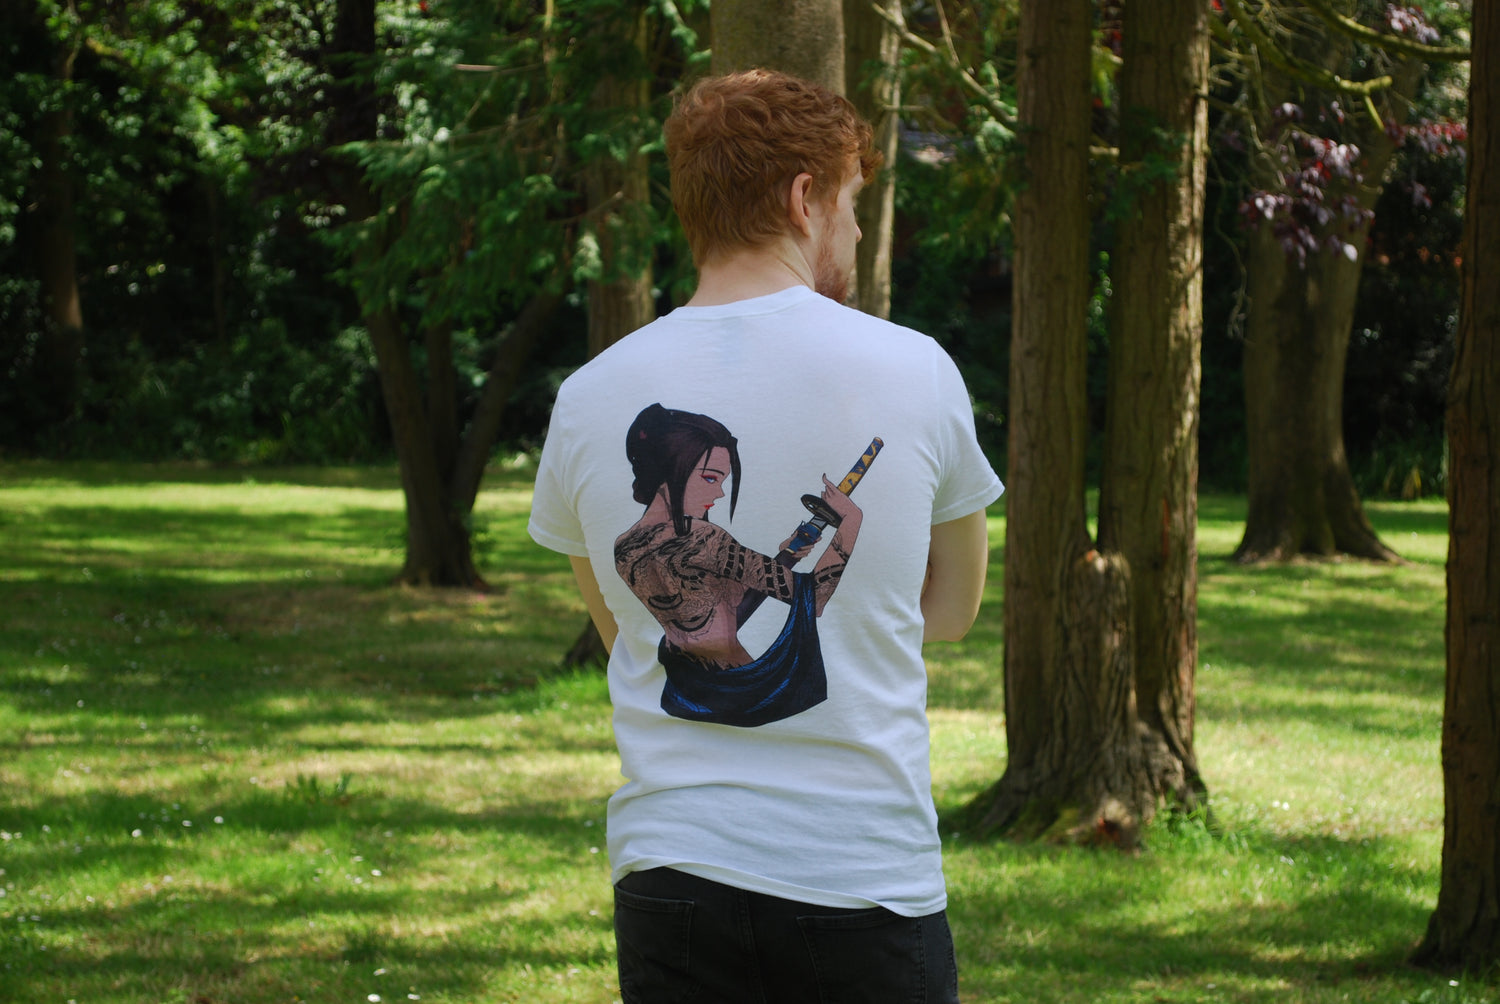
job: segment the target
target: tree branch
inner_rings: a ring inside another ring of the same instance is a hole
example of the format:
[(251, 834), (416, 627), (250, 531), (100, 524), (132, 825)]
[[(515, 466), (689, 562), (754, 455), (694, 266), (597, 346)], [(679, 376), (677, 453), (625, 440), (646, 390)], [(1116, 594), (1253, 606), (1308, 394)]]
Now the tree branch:
[(962, 85), (982, 101), (995, 119), (1012, 132), (1019, 131), (1020, 125), (1008, 107), (991, 93), (960, 64), (944, 19), (945, 39), (948, 45), (948, 51), (941, 50), (934, 44), (910, 31), (901, 18), (888, 12), (880, 4), (871, 2), (871, 8), (894, 28), (903, 43), (939, 60), (948, 67)]
[(1316, 16), (1331, 27), (1358, 40), (1404, 55), (1412, 56), (1427, 61), (1460, 62), (1470, 60), (1470, 48), (1426, 45), (1400, 36), (1381, 33), (1341, 14), (1328, 5), (1327, 0), (1302, 0)]
[(505, 408), (517, 382), (523, 364), (562, 300), (563, 291), (543, 290), (532, 297), (502, 337), (487, 375), (487, 380), (474, 414), (463, 437), (453, 468), (449, 495), (465, 512), (472, 508), (495, 437), (499, 430)]
[(1363, 99), (1367, 110), (1378, 124), (1381, 119), (1371, 100), (1373, 94), (1391, 87), (1395, 80), (1388, 74), (1365, 81), (1351, 81), (1288, 54), (1269, 36), (1256, 17), (1245, 9), (1240, 0), (1223, 0), (1224, 9), (1245, 33), (1251, 43), (1267, 60), (1292, 77), (1313, 86)]

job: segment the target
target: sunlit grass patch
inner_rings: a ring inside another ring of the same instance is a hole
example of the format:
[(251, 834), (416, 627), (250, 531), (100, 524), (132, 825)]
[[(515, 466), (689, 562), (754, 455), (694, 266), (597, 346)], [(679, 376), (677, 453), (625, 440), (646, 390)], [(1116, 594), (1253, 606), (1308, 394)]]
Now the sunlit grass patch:
[[(1243, 531), (1243, 499), (1206, 497), (1200, 529), (1200, 660), (1196, 746), (1219, 830), (1190, 822), (1152, 827), (1144, 855), (1129, 859), (1111, 853), (972, 842), (961, 832), (944, 833), (951, 904), (968, 999), (983, 1001), (1414, 1001), (1492, 1002), (1500, 999), (1493, 982), (1427, 974), (1403, 965), (1435, 903), (1441, 847), (1442, 791), (1438, 754), (1444, 670), (1442, 640), (1446, 510), (1431, 502), (1371, 506), (1375, 527), (1408, 561), (1397, 567), (1344, 560), (1249, 568), (1226, 561)], [(999, 636), (985, 646), (935, 646), (928, 655), (933, 674), (934, 784), (940, 810), (950, 814), (1003, 772), (1005, 760)], [(993, 562), (990, 589), (1004, 570)]]
[[(476, 510), (476, 551), (491, 591), (423, 591), (393, 587), (405, 521), (393, 468), (264, 471), (176, 466), (1, 464), (0, 477), (0, 1001), (282, 1004), (295, 1001), (616, 1002), (604, 805), (620, 778), (603, 675), (556, 668), (585, 619), (565, 561), (526, 540), (527, 472), (493, 472)], [(1494, 984), (1410, 971), (1401, 963), (1435, 902), (1441, 824), (1442, 576), (1445, 512), (1432, 502), (1371, 506), (1372, 520), (1409, 563), (1393, 568), (1345, 562), (1242, 569), (1224, 560), (1237, 542), (1244, 500), (1213, 496), (1202, 505), (1198, 750), (1219, 830), (1189, 820), (1152, 827), (1142, 856), (976, 842), (953, 828), (942, 834), (966, 1002), (1355, 1001), (1493, 1004)], [(1004, 770), (1001, 596), (1004, 520), (994, 514), (988, 605), (965, 642), (929, 648), (934, 794), (945, 819)]]

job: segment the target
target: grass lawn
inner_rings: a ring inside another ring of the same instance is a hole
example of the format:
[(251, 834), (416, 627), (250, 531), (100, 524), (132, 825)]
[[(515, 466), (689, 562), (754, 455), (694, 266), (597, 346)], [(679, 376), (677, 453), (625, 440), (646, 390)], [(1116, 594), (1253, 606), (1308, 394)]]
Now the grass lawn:
[[(604, 804), (618, 780), (604, 680), (596, 673), (561, 675), (553, 667), (584, 621), (564, 561), (525, 537), (530, 474), (522, 468), (492, 473), (478, 506), (479, 553), (491, 592), (419, 592), (387, 585), (401, 558), (402, 499), (393, 469), (261, 470), (6, 463), (0, 476), (0, 1000), (32, 1004), (349, 1002), (615, 1002)], [(1403, 965), (1436, 900), (1441, 840), (1440, 732), (1446, 510), (1437, 502), (1369, 506), (1378, 531), (1411, 562), (1394, 568), (1351, 562), (1243, 570), (1224, 560), (1239, 538), (1243, 500), (1213, 496), (1202, 500), (1198, 749), (1223, 833), (1188, 824), (1152, 829), (1144, 855), (973, 841), (945, 822), (946, 863), (966, 1002), (1498, 1002), (1494, 980), (1421, 972)], [(1003, 770), (1000, 600), (1003, 515), (995, 515), (989, 604), (966, 642), (929, 648), (936, 798), (945, 819)]]

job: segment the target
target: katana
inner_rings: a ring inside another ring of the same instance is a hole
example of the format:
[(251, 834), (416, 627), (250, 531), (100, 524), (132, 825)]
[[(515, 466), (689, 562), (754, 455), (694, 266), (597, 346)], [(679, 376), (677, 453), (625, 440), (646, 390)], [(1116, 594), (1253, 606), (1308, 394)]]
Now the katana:
[[(810, 519), (800, 524), (786, 548), (777, 555), (777, 561), (788, 567), (795, 562), (795, 552), (810, 546), (818, 541), (826, 528), (831, 525), (837, 528), (842, 518), (817, 494), (804, 494), (800, 501), (814, 516)], [(860, 458), (836, 488), (846, 496), (850, 495), (863, 477), (884, 445), (880, 437), (875, 437)], [(793, 558), (789, 563), (786, 557)]]
[[(785, 548), (773, 559), (783, 567), (792, 568), (798, 561), (797, 552), (816, 543), (828, 526), (838, 526), (842, 519), (818, 494), (804, 494), (801, 499), (802, 503), (812, 514), (812, 518), (800, 524)], [(868, 470), (883, 446), (883, 442), (879, 437), (875, 437), (860, 458), (836, 487), (843, 494), (849, 496)], [(736, 611), (736, 624), (742, 626), (766, 598), (766, 593), (754, 589), (746, 593)]]

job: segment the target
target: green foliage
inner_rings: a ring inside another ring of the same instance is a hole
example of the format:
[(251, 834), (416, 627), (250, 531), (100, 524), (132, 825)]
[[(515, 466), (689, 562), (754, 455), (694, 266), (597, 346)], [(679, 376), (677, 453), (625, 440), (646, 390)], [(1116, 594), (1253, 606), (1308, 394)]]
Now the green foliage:
[[(0, 449), (81, 455), (330, 460), (370, 457), (386, 449), (387, 433), (355, 297), (330, 285), (342, 273), (367, 303), (388, 300), (410, 321), (457, 324), (458, 381), (471, 408), (497, 334), (533, 290), (567, 281), (578, 242), (594, 239), (583, 218), (581, 171), (588, 158), (619, 156), (653, 142), (666, 85), (657, 83), (653, 115), (627, 122), (599, 111), (588, 97), (601, 72), (653, 73), (637, 60), (623, 67), (600, 30), (623, 6), (590, 0), (565, 5), (551, 20), (534, 5), (380, 3), (379, 57), (366, 67), (380, 101), (379, 142), (357, 148), (358, 164), (390, 211), (348, 228), (336, 198), (338, 155), (323, 152), (342, 66), (328, 53), (337, 7), (331, 0), (302, 5), (273, 0), (218, 0), (198, 4), (84, 5), (78, 20), (52, 2), (52, 23), (2, 35), (7, 65), (19, 70), (0, 81), (0, 182), (0, 400)], [(78, 236), (88, 353), (83, 398), (61, 422), (38, 421), (52, 410), (34, 379), (43, 324), (22, 206), (36, 173), (35, 132), (41, 113), (66, 101), (75, 119), (69, 170), (80, 190)], [(82, 39), (72, 85), (56, 87), (45, 50), (68, 39)], [(653, 215), (619, 268), (649, 257), (673, 232)], [(651, 6), (676, 44), (694, 41), (676, 5)], [(355, 267), (340, 267), (361, 246), (374, 249)], [(659, 75), (673, 48), (656, 47)], [(595, 275), (584, 255), (577, 278)]]
[[(67, 106), (73, 118), (65, 168), (76, 192), (79, 284), (82, 292), (87, 354), (82, 399), (58, 420), (36, 372), (43, 323), (33, 258), (36, 223), (22, 212), (9, 227), (0, 210), (0, 373), (0, 449), (79, 455), (286, 459), (352, 459), (377, 454), (385, 443), (365, 350), (338, 336), (348, 327), (348, 298), (327, 287), (326, 266), (300, 236), (305, 221), (276, 189), (292, 145), (309, 131), (291, 127), (278, 102), (299, 103), (295, 86), (317, 81), (291, 53), (300, 36), (316, 34), (329, 7), (240, 0), (195, 3), (81, 4), (75, 19), (57, 2), (39, 7), (51, 13), (49, 26), (4, 33), (6, 64), (18, 71), (0, 83), (0, 113), (9, 125), (3, 140), (19, 152), (10, 181), (23, 193), (36, 182), (36, 134), (46, 108)], [(77, 43), (72, 83), (60, 88), (52, 74), (49, 50)]]
[[(472, 410), (499, 333), (536, 288), (573, 283), (575, 292), (517, 391), (501, 437), (515, 446), (537, 441), (558, 379), (584, 357), (581, 283), (604, 278), (606, 240), (624, 248), (617, 270), (654, 266), (663, 308), (681, 300), (694, 281), (688, 255), (668, 208), (659, 127), (672, 87), (706, 65), (703, 2), (562, 0), (552, 6), (513, 0), (379, 0), (377, 57), (356, 68), (374, 84), (377, 137), (339, 157), (324, 150), (337, 110), (337, 79), (351, 65), (330, 55), (338, 5), (332, 0), (153, 0), (149, 4), (90, 0), (29, 0), (0, 8), (0, 452), (304, 462), (379, 458), (389, 449), (383, 405), (360, 315), (360, 300), (392, 304), (408, 330), (451, 322), (461, 416)], [(1010, 315), (1010, 210), (1020, 138), (1013, 133), (1016, 12), (1013, 0), (943, 6), (956, 60), (987, 93), (976, 97), (945, 61), (908, 48), (903, 56), (905, 142), (899, 167), (894, 309), (897, 319), (934, 335), (955, 354), (973, 390), (980, 433), (993, 458), (1003, 454)], [(1449, 236), (1461, 198), (1461, 178), (1413, 160), (1398, 168), (1396, 202), (1423, 185), (1434, 205), (1408, 212), (1381, 204), (1388, 269), (1371, 258), (1351, 352), (1346, 420), (1351, 460), (1366, 491), (1400, 491), (1415, 470), (1424, 491), (1441, 491), (1441, 396), (1455, 302)], [(78, 192), (79, 271), (88, 341), (83, 399), (60, 415), (39, 380), (42, 315), (34, 247), (39, 121), (48, 110), (67, 107), (75, 117), (68, 164)], [(1245, 451), (1233, 296), (1239, 286), (1233, 206), (1210, 229), (1203, 395), (1203, 480), (1240, 485)], [(640, 152), (652, 163), (651, 203), (600, 228), (585, 188), (589, 166)], [(1112, 41), (1103, 28), (1093, 58), (1096, 128), (1106, 140), (1116, 133)], [(336, 195), (355, 166), (376, 190), (383, 212), (354, 226)], [(649, 104), (636, 116), (597, 100), (604, 80), (646, 83)], [(917, 3), (906, 12), (913, 31), (947, 48), (937, 6)], [(1095, 186), (1121, 203), (1157, 169), (1147, 164)], [(1102, 276), (1090, 308), (1091, 351), (1096, 361), (1107, 344)], [(1422, 107), (1461, 100), (1462, 79), (1433, 80)], [(78, 44), (72, 83), (56, 81), (50, 56)], [(623, 43), (636, 13), (647, 25), (644, 50)], [(1102, 381), (1090, 370), (1091, 418), (1102, 416)], [(1452, 31), (1453, 6), (1438, 5), (1444, 31)]]
[(944, 7), (942, 19), (936, 8), (923, 5), (906, 13), (911, 28), (944, 50), (944, 26), (960, 62), (985, 89), (990, 100), (980, 100), (957, 79), (954, 67), (942, 58), (908, 47), (902, 51), (904, 133), (896, 176), (896, 243), (892, 267), (892, 319), (933, 336), (956, 358), (973, 398), (977, 430), (987, 454), (1003, 467), (1010, 317), (1010, 206), (1015, 194), (1017, 137), (996, 112), (1003, 109), (1009, 122), (1014, 123), (1015, 3), (1001, 2)]
[(1459, 319), (1464, 164), (1461, 157), (1437, 155), (1410, 141), (1400, 153), (1378, 204), (1361, 282), (1347, 361), (1344, 402), (1346, 439), (1357, 486), (1367, 496), (1399, 499), (1447, 493), (1444, 417), (1448, 380)]
[[(597, 158), (622, 162), (657, 144), (671, 78), (663, 79), (641, 51), (624, 43), (637, 7), (612, 0), (576, 0), (543, 10), (527, 4), (445, 4), (443, 16), (405, 24), (400, 31), (406, 49), (393, 51), (390, 70), (378, 85), (397, 96), (391, 139), (350, 147), (384, 210), (365, 222), (328, 231), (330, 242), (356, 262), (347, 275), (363, 303), (400, 302), (428, 325), (448, 321), (494, 330), (538, 289), (602, 278), (597, 238), (589, 229), (584, 170)], [(653, 255), (666, 207), (658, 203), (627, 208), (638, 217), (625, 230), (623, 269), (643, 268)], [(598, 87), (634, 87), (642, 82), (652, 88), (652, 103), (639, 114), (622, 114), (597, 100)], [(670, 3), (649, 5), (654, 28), (677, 43), (695, 40)]]

